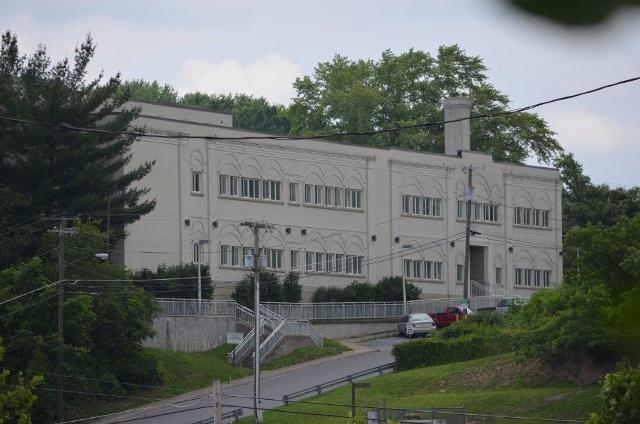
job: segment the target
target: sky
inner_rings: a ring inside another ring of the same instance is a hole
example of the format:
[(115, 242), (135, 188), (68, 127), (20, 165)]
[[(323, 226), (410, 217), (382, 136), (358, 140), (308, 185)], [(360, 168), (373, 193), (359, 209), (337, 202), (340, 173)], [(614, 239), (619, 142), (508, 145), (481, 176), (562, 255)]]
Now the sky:
[[(73, 56), (73, 50), (90, 32), (98, 46), (90, 72), (95, 76), (102, 69), (107, 76), (120, 72), (124, 79), (142, 79), (171, 84), (181, 93), (192, 91), (225, 94), (238, 92), (264, 97), (273, 102), (288, 104), (295, 93), (292, 84), (296, 77), (313, 74), (316, 63), (328, 61), (337, 53), (355, 59), (379, 59), (382, 52), (389, 49), (398, 54), (413, 48), (436, 54), (438, 46), (457, 44), (468, 54), (482, 57), (488, 69), (489, 82), (510, 98), (512, 107), (520, 107), (640, 75), (640, 8), (621, 10), (602, 25), (585, 28), (568, 28), (519, 12), (501, 0), (398, 0), (394, 1), (364, 0), (273, 0), (269, 1), (161, 0), (2, 0), (0, 31), (14, 31), (24, 54), (32, 52), (38, 44), (45, 44), (53, 60)], [(626, 187), (640, 185), (640, 81), (583, 97), (542, 107), (534, 111), (547, 121), (565, 150), (572, 152), (594, 182)]]

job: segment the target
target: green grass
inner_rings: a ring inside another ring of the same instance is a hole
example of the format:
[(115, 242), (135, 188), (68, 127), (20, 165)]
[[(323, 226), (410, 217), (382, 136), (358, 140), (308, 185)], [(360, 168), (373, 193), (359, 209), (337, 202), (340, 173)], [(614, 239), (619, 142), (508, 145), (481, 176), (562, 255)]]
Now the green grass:
[(329, 339), (325, 339), (322, 347), (318, 347), (314, 346), (301, 348), (297, 349), (288, 355), (268, 361), (261, 365), (263, 370), (268, 370), (287, 367), (296, 364), (328, 356), (335, 355), (352, 349), (335, 341)]
[[(529, 375), (520, 377), (512, 375), (505, 381), (496, 370), (508, 368), (516, 362), (512, 354), (399, 372), (369, 379), (372, 387), (357, 389), (357, 404), (378, 407), (415, 409), (433, 407), (455, 407), (464, 406), (467, 412), (482, 414), (586, 420), (591, 412), (599, 407), (599, 388), (597, 384), (582, 386), (564, 381), (555, 381), (544, 383)], [(307, 424), (316, 423), (345, 423), (350, 412), (351, 388), (347, 386), (305, 401), (321, 403), (326, 405), (314, 405), (310, 403), (300, 403), (265, 412), (263, 421), (268, 424), (293, 420), (297, 423)], [(514, 421), (495, 418), (484, 418), (477, 421), (484, 423), (505, 423)], [(343, 418), (306, 415), (304, 414), (320, 414), (337, 415)], [(518, 423), (540, 423), (533, 420), (517, 420)], [(358, 408), (358, 415), (364, 416), (364, 408)]]

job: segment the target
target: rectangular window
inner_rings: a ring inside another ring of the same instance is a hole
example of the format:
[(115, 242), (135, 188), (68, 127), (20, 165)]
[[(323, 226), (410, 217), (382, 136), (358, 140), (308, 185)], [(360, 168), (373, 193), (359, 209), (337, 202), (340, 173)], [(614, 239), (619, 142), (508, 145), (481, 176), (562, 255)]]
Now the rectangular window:
[(228, 193), (228, 176), (226, 175), (220, 175), (219, 178), (219, 194), (222, 195), (227, 195)]
[(432, 201), (432, 211), (431, 215), (436, 217), (440, 217), (441, 215), (441, 199), (437, 198), (433, 198)]
[(417, 196), (413, 196), (412, 199), (412, 213), (415, 214), (420, 214), (421, 212), (421, 198)]
[(423, 215), (430, 215), (431, 213), (431, 198), (427, 197), (423, 197), (422, 200), (422, 211)]
[(490, 207), (490, 221), (493, 222), (498, 222), (498, 205), (494, 204), (491, 204)]
[(238, 177), (234, 176), (230, 176), (229, 179), (229, 195), (232, 196), (238, 196)]
[(200, 172), (194, 172), (196, 171), (192, 172), (192, 192), (199, 193), (203, 192), (202, 191), (201, 183), (202, 177), (202, 173)]
[(411, 277), (411, 265), (412, 261), (409, 259), (404, 259), (404, 276), (408, 278)]
[(260, 180), (258, 179), (249, 178), (241, 177), (242, 185), (242, 197), (249, 198), (259, 198), (260, 194), (259, 192), (260, 184)]
[(263, 199), (270, 200), (281, 200), (281, 182), (277, 181), (273, 181), (263, 180), (263, 188), (262, 195)]
[(531, 269), (525, 269), (524, 282), (525, 286), (529, 287), (532, 285), (533, 277), (533, 270)]
[(221, 245), (220, 248), (220, 265), (223, 266), (227, 266), (229, 265), (230, 247), (231, 246), (225, 245)]
[(315, 188), (314, 193), (314, 203), (318, 205), (323, 203), (322, 202), (323, 186), (317, 185), (313, 188)]
[(232, 246), (231, 251), (231, 266), (236, 267), (238, 267), (240, 263), (239, 261), (240, 251), (240, 247), (236, 246)]
[(245, 247), (244, 247), (242, 251), (243, 253), (241, 265), (242, 267), (246, 267), (245, 258), (248, 256), (253, 256), (253, 248)]
[(523, 220), (522, 224), (526, 226), (530, 226), (531, 224), (531, 209), (529, 208), (524, 208), (523, 211)]
[(540, 221), (541, 210), (539, 209), (533, 209), (532, 212), (532, 225), (538, 227), (540, 226), (541, 220)]
[(343, 266), (344, 260), (344, 255), (342, 254), (336, 254), (335, 258), (335, 272), (338, 273), (342, 273), (344, 268), (344, 264)]
[(305, 204), (309, 204), (312, 203), (312, 185), (308, 184), (305, 184), (304, 189), (304, 202)]
[(267, 268), (276, 269), (282, 269), (282, 250), (278, 249), (267, 249)]
[(339, 187), (335, 187), (335, 206), (338, 207), (342, 207), (344, 204), (344, 189)]
[(542, 270), (540, 270), (536, 269), (534, 272), (534, 286), (536, 287), (540, 287), (542, 283)]
[(361, 208), (361, 199), (362, 191), (354, 189), (345, 189), (345, 207), (359, 209)]
[(414, 278), (418, 278), (419, 279), (424, 278), (424, 273), (423, 275), (422, 268), (423, 262), (418, 260), (414, 260), (413, 263), (413, 274)]
[(306, 271), (313, 271), (314, 253), (312, 252), (306, 252), (305, 258), (306, 260), (305, 267)]
[(548, 210), (543, 210), (542, 213), (542, 227), (549, 228), (550, 226), (550, 211)]
[(522, 284), (523, 286), (523, 271), (525, 271), (521, 268), (516, 268), (515, 271), (515, 285), (521, 286)]
[(466, 211), (466, 202), (461, 200), (460, 199), (457, 203), (457, 219), (466, 219), (465, 213)]
[(543, 287), (547, 287), (546, 288), (550, 287), (551, 281), (551, 270), (543, 270)]
[(346, 257), (346, 273), (349, 274), (353, 274), (354, 263), (353, 258), (355, 257), (348, 255)]
[(333, 196), (334, 188), (332, 187), (327, 186), (326, 188), (325, 186), (325, 195), (324, 197), (325, 205), (330, 206), (334, 205), (333, 204)]
[(322, 272), (323, 270), (323, 266), (324, 254), (320, 252), (316, 252), (315, 257), (315, 270), (318, 272)]
[(403, 195), (402, 198), (402, 213), (406, 213), (406, 214), (410, 213), (410, 210), (411, 196), (407, 195)]
[(456, 264), (456, 281), (458, 281), (460, 282), (464, 280), (464, 265), (460, 264)]
[(326, 267), (325, 265), (326, 272), (330, 273), (334, 272), (334, 254), (328, 253), (326, 255)]
[(424, 272), (425, 278), (430, 279), (432, 278), (433, 272), (433, 262), (429, 261), (424, 261)]
[(473, 203), (473, 210), (474, 214), (473, 216), (473, 220), (478, 221), (482, 220), (483, 214), (483, 205), (480, 203)]
[(298, 269), (298, 265), (299, 253), (297, 250), (293, 250), (291, 251), (290, 252), (290, 269), (292, 270), (296, 270)]
[(502, 268), (498, 267), (496, 267), (495, 270), (495, 281), (496, 285), (501, 286), (503, 285), (502, 278)]
[(517, 225), (522, 225), (522, 208), (520, 207), (515, 207), (514, 212), (514, 224)]
[(355, 268), (356, 272), (355, 273), (359, 275), (362, 275), (363, 273), (363, 256), (356, 256), (355, 258), (356, 264)]
[(289, 185), (289, 202), (293, 203), (297, 203), (298, 202), (297, 197), (298, 188), (298, 184), (294, 182), (290, 182)]
[(442, 280), (442, 262), (434, 262), (433, 265), (433, 279), (436, 280)]
[(202, 263), (202, 250), (201, 252), (202, 245), (199, 243), (193, 243), (193, 262), (196, 263)]

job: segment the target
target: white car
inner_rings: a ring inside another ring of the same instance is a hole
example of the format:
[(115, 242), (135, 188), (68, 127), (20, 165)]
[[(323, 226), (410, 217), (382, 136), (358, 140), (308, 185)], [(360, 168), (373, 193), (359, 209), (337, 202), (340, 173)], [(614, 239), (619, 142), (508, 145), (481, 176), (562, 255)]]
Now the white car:
[(414, 313), (402, 317), (398, 324), (398, 335), (409, 337), (416, 336), (426, 336), (430, 335), (437, 329), (435, 321), (426, 313)]

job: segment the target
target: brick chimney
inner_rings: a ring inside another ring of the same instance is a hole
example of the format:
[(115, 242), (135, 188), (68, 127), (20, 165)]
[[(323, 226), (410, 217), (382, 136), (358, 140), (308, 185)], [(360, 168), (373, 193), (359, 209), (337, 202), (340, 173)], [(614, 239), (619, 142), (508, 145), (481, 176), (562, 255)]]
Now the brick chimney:
[[(464, 120), (445, 124), (445, 155), (461, 156), (462, 152), (470, 150), (470, 120)], [(470, 116), (471, 106), (470, 100), (466, 97), (452, 97), (444, 99), (444, 117), (445, 121), (453, 120), (463, 118), (467, 118)]]

